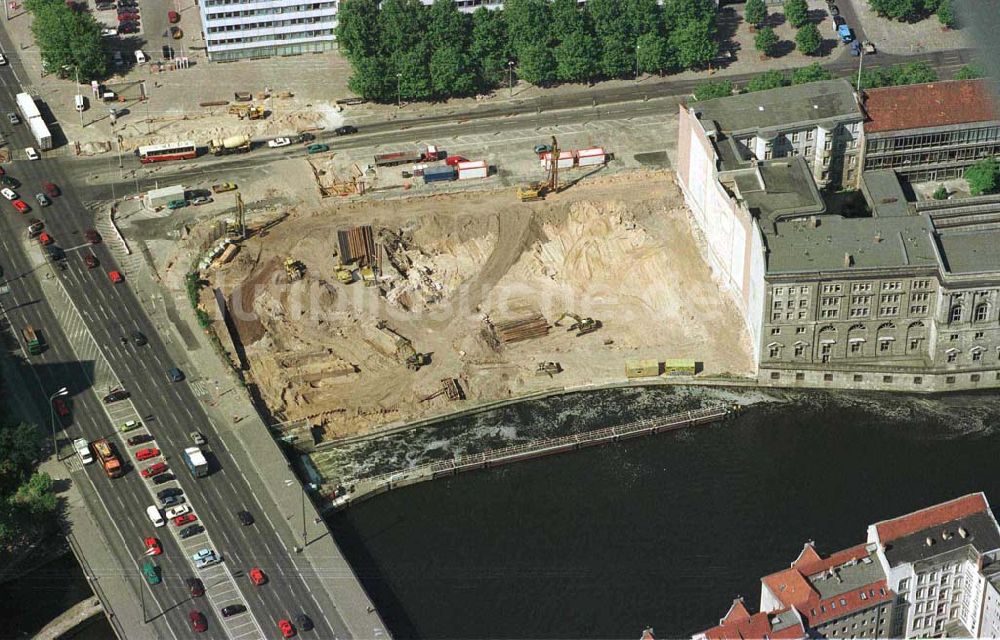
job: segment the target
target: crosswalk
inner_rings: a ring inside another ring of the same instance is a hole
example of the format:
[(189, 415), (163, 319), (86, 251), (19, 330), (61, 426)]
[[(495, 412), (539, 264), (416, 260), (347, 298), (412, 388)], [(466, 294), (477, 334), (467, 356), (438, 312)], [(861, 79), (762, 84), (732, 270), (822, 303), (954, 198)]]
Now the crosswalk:
[(114, 255), (115, 259), (126, 278), (133, 276), (146, 266), (146, 262), (136, 247), (130, 253), (126, 253), (120, 242), (109, 215), (106, 211), (98, 211), (95, 216), (94, 228), (98, 231), (108, 247)]

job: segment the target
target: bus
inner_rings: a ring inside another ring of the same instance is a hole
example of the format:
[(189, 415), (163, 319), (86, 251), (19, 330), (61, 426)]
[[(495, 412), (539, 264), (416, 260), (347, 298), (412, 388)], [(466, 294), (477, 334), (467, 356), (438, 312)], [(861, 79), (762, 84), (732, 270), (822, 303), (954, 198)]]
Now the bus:
[(197, 157), (197, 148), (194, 142), (188, 141), (153, 145), (141, 146), (134, 152), (139, 158), (141, 163), (146, 164), (156, 162), (176, 160), (192, 159)]

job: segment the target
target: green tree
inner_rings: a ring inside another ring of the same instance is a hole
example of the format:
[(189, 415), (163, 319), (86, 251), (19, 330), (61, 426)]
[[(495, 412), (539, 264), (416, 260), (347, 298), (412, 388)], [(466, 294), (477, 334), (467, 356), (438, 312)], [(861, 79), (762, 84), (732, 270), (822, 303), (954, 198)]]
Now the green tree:
[(903, 21), (909, 21), (918, 19), (923, 13), (925, 9), (923, 0), (869, 0), (870, 6), (881, 16)]
[(380, 102), (390, 102), (396, 100), (396, 89), (395, 78), (390, 66), (380, 55), (374, 56), (354, 56), (352, 60), (352, 68), (353, 72), (348, 82), (349, 89), (363, 98)]
[(0, 426), (0, 495), (11, 492), (29, 476), (31, 470), (39, 462), (43, 446), (44, 438), (35, 425), (21, 423), (16, 425), (6, 426)]
[(813, 55), (819, 52), (822, 46), (822, 38), (816, 24), (808, 23), (798, 29), (796, 36), (796, 45), (801, 52), (806, 55)]
[[(417, 46), (423, 44), (426, 24), (424, 18), (426, 13), (422, 4), (417, 0), (384, 0), (381, 5), (378, 22), (380, 35), (381, 51), (383, 55), (392, 58), (404, 55), (411, 56)], [(426, 57), (419, 61), (426, 65)]]
[(489, 88), (507, 81), (508, 64), (514, 57), (508, 46), (505, 13), (501, 11), (493, 11), (482, 7), (473, 12), (470, 51), (471, 59), (476, 61), (481, 88)]
[(376, 55), (380, 49), (380, 39), (378, 15), (379, 11), (379, 0), (352, 0), (342, 6), (338, 12), (338, 25), (336, 31), (339, 46), (349, 60)]
[(467, 96), (475, 93), (477, 86), (477, 79), (475, 71), (466, 53), (456, 45), (451, 45), (438, 48), (430, 57), (430, 73), (434, 95), (443, 98), (459, 96)]
[(947, 189), (944, 185), (940, 185), (933, 193), (932, 197), (936, 200), (944, 200), (948, 198), (949, 194)]
[(834, 78), (833, 74), (829, 71), (823, 68), (817, 61), (807, 66), (799, 68), (794, 71), (790, 82), (794, 85), (803, 84), (819, 81), (829, 80)]
[(424, 42), (419, 42), (409, 49), (400, 51), (395, 55), (391, 57), (391, 65), (398, 75), (399, 94), (403, 100), (426, 100), (435, 95), (430, 70), (430, 57), (429, 48)]
[(551, 17), (551, 27), (550, 36), (557, 41), (561, 41), (569, 35), (581, 32), (584, 28), (584, 15), (577, 0), (552, 0), (550, 7)]
[(808, 8), (806, 0), (784, 0), (783, 4), (783, 8), (785, 16), (788, 21), (793, 27), (800, 28), (808, 22)]
[(956, 26), (956, 19), (951, 4), (951, 0), (941, 0), (936, 9), (936, 13), (939, 20), (942, 25), (949, 28), (952, 28)]
[(892, 68), (893, 85), (903, 85), (933, 82), (938, 79), (937, 73), (931, 65), (927, 62), (915, 62), (902, 65), (894, 65)]
[(47, 473), (35, 471), (28, 480), (19, 487), (12, 500), (16, 504), (24, 508), (26, 512), (37, 521), (44, 521), (44, 517), (54, 513), (57, 505), (57, 501), (53, 491), (53, 480)]
[(714, 21), (707, 19), (696, 19), (683, 24), (670, 32), (668, 39), (673, 61), (678, 67), (686, 69), (703, 68), (718, 55), (718, 43), (715, 39), (715, 32)]
[(730, 96), (733, 92), (733, 86), (731, 81), (727, 80), (721, 81), (707, 81), (700, 84), (694, 89), (694, 98), (698, 101)]
[(658, 34), (650, 32), (639, 36), (637, 43), (637, 53), (640, 70), (645, 73), (660, 73), (670, 68), (673, 64), (671, 58), (671, 51), (667, 40)]
[(543, 86), (553, 83), (557, 77), (556, 68), (556, 62), (551, 48), (546, 44), (538, 43), (524, 46), (519, 53), (518, 73), (521, 78), (530, 83)]
[(523, 56), (522, 52), (532, 47), (549, 46), (549, 26), (551, 22), (550, 6), (546, 0), (509, 0), (505, 3), (503, 11), (506, 22), (510, 47), (518, 57)]
[(783, 87), (789, 83), (781, 71), (774, 70), (764, 72), (756, 76), (747, 83), (744, 89), (747, 93)]
[(566, 35), (555, 50), (556, 76), (559, 80), (570, 82), (577, 82), (590, 81), (596, 74), (598, 66), (597, 58), (594, 54), (595, 44), (593, 36), (583, 30), (579, 30)]
[(663, 12), (658, 0), (626, 0), (624, 7), (629, 30), (634, 36), (639, 37), (648, 34), (654, 34), (664, 38)]
[(627, 16), (622, 12), (620, 0), (590, 0), (585, 5), (587, 13), (592, 21), (601, 50), (600, 61), (600, 70), (603, 75), (613, 78), (630, 76), (633, 72), (635, 55), (634, 44), (630, 31)]
[(763, 0), (747, 0), (745, 7), (745, 22), (755, 28), (760, 26), (764, 23), (768, 16), (766, 4)]
[(986, 77), (986, 71), (982, 66), (976, 63), (975, 63), (962, 66), (955, 74), (953, 79), (958, 80), (966, 80)]
[(965, 170), (964, 176), (969, 186), (971, 194), (975, 196), (996, 192), (998, 188), (998, 181), (1000, 181), (1000, 165), (996, 158), (990, 157), (979, 161)]
[(759, 29), (754, 41), (756, 49), (765, 55), (770, 55), (773, 51), (779, 40), (772, 28), (770, 26)]
[(101, 32), (101, 26), (90, 12), (75, 12), (63, 2), (56, 0), (28, 0), (25, 5), (33, 15), (31, 30), (40, 51), (43, 67), (47, 73), (57, 74), (63, 77), (79, 75), (81, 80), (102, 78), (107, 75), (108, 58)]
[(458, 11), (456, 3), (452, 0), (434, 0), (429, 10), (425, 39), (434, 49), (443, 48), (458, 47), (464, 51), (468, 45), (469, 35), (468, 16)]

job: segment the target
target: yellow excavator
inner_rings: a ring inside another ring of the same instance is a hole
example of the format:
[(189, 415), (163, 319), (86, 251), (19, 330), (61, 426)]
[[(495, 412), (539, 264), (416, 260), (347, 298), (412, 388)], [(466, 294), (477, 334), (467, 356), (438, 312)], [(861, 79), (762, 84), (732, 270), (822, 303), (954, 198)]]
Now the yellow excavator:
[(300, 279), (304, 276), (306, 269), (305, 264), (298, 260), (288, 257), (284, 262), (284, 267), (288, 278), (291, 283)]
[(521, 202), (527, 202), (541, 200), (549, 193), (558, 193), (561, 189), (558, 177), (558, 162), (560, 151), (556, 137), (554, 135), (552, 139), (547, 181), (533, 183), (517, 188), (516, 194)]
[(567, 332), (576, 331), (577, 337), (585, 335), (596, 331), (602, 326), (601, 322), (592, 318), (588, 317), (583, 318), (575, 314), (569, 312), (564, 312), (552, 325), (561, 327), (560, 322), (567, 317), (573, 320), (573, 323), (567, 328)]

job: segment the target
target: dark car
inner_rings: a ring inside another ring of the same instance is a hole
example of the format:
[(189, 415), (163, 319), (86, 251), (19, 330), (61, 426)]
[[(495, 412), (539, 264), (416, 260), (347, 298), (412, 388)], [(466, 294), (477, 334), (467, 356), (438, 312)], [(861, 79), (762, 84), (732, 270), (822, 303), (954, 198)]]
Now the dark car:
[(197, 524), (193, 524), (186, 527), (179, 532), (179, 536), (184, 539), (197, 535), (204, 531), (204, 527)]
[(838, 16), (840, 15), (840, 11), (838, 6), (834, 4), (829, 4), (828, 7), (829, 12), (831, 16)]
[(139, 13), (129, 12), (125, 12), (119, 12), (117, 17), (118, 17), (119, 22), (131, 22), (139, 20)]
[(345, 125), (337, 128), (335, 130), (336, 135), (340, 136), (354, 134), (358, 132), (357, 128), (349, 125)]
[(299, 134), (299, 142), (310, 142), (316, 139), (313, 134), (306, 132)]
[(7, 175), (3, 175), (0, 179), (0, 184), (9, 187), (14, 188), (18, 188), (22, 185), (17, 179), (11, 176)]
[(252, 515), (248, 510), (242, 510), (236, 513), (239, 520), (244, 526), (248, 526), (254, 524), (254, 519)]
[(189, 612), (189, 620), (194, 631), (200, 633), (207, 630), (207, 622), (205, 616), (199, 611), (193, 610)]
[[(45, 249), (48, 256), (51, 260), (56, 261), (64, 260), (66, 257), (65, 251), (57, 246), (47, 245)], [(110, 402), (114, 402), (116, 400), (110, 400), (105, 399), (106, 403)]]
[(295, 624), (300, 630), (305, 631), (311, 631), (314, 627), (313, 623), (309, 617), (303, 613), (299, 613), (295, 618)]
[(227, 618), (244, 612), (246, 611), (246, 607), (241, 604), (232, 604), (221, 608), (220, 612), (223, 618)]
[(105, 404), (109, 404), (120, 401), (124, 400), (130, 397), (130, 393), (124, 389), (118, 389), (104, 396), (103, 401)]
[(98, 266), (99, 262), (96, 255), (92, 254), (85, 254), (83, 258), (85, 264), (88, 269), (96, 268)]
[(138, 27), (136, 23), (130, 22), (123, 22), (119, 24), (118, 29), (119, 33), (129, 34), (138, 32)]
[(186, 498), (182, 495), (178, 494), (169, 495), (161, 499), (162, 506), (167, 507), (174, 506), (182, 504), (186, 502)]
[(184, 375), (182, 371), (178, 368), (174, 367), (167, 371), (169, 379), (173, 382), (180, 382), (184, 380)]
[(54, 198), (59, 196), (61, 192), (58, 187), (54, 183), (48, 182), (43, 182), (42, 185), (43, 190), (50, 198)]
[(140, 434), (127, 439), (127, 444), (130, 446), (135, 446), (149, 442), (155, 439), (151, 434)]
[(163, 45), (161, 49), (162, 58), (165, 60), (170, 60), (174, 58), (174, 50), (171, 46), (167, 45)]
[(94, 229), (85, 229), (84, 236), (87, 242), (91, 244), (97, 244), (101, 242), (101, 237), (99, 233)]
[(176, 487), (172, 487), (160, 491), (156, 494), (158, 499), (162, 501), (169, 497), (176, 496), (183, 494), (183, 490)]
[(186, 582), (192, 597), (199, 597), (203, 596), (205, 592), (203, 582), (198, 578), (189, 578)]
[(172, 473), (163, 473), (152, 478), (153, 484), (162, 484), (176, 479)]
[(147, 344), (148, 340), (142, 332), (136, 330), (132, 332), (131, 336), (134, 343), (138, 346), (143, 346)]

